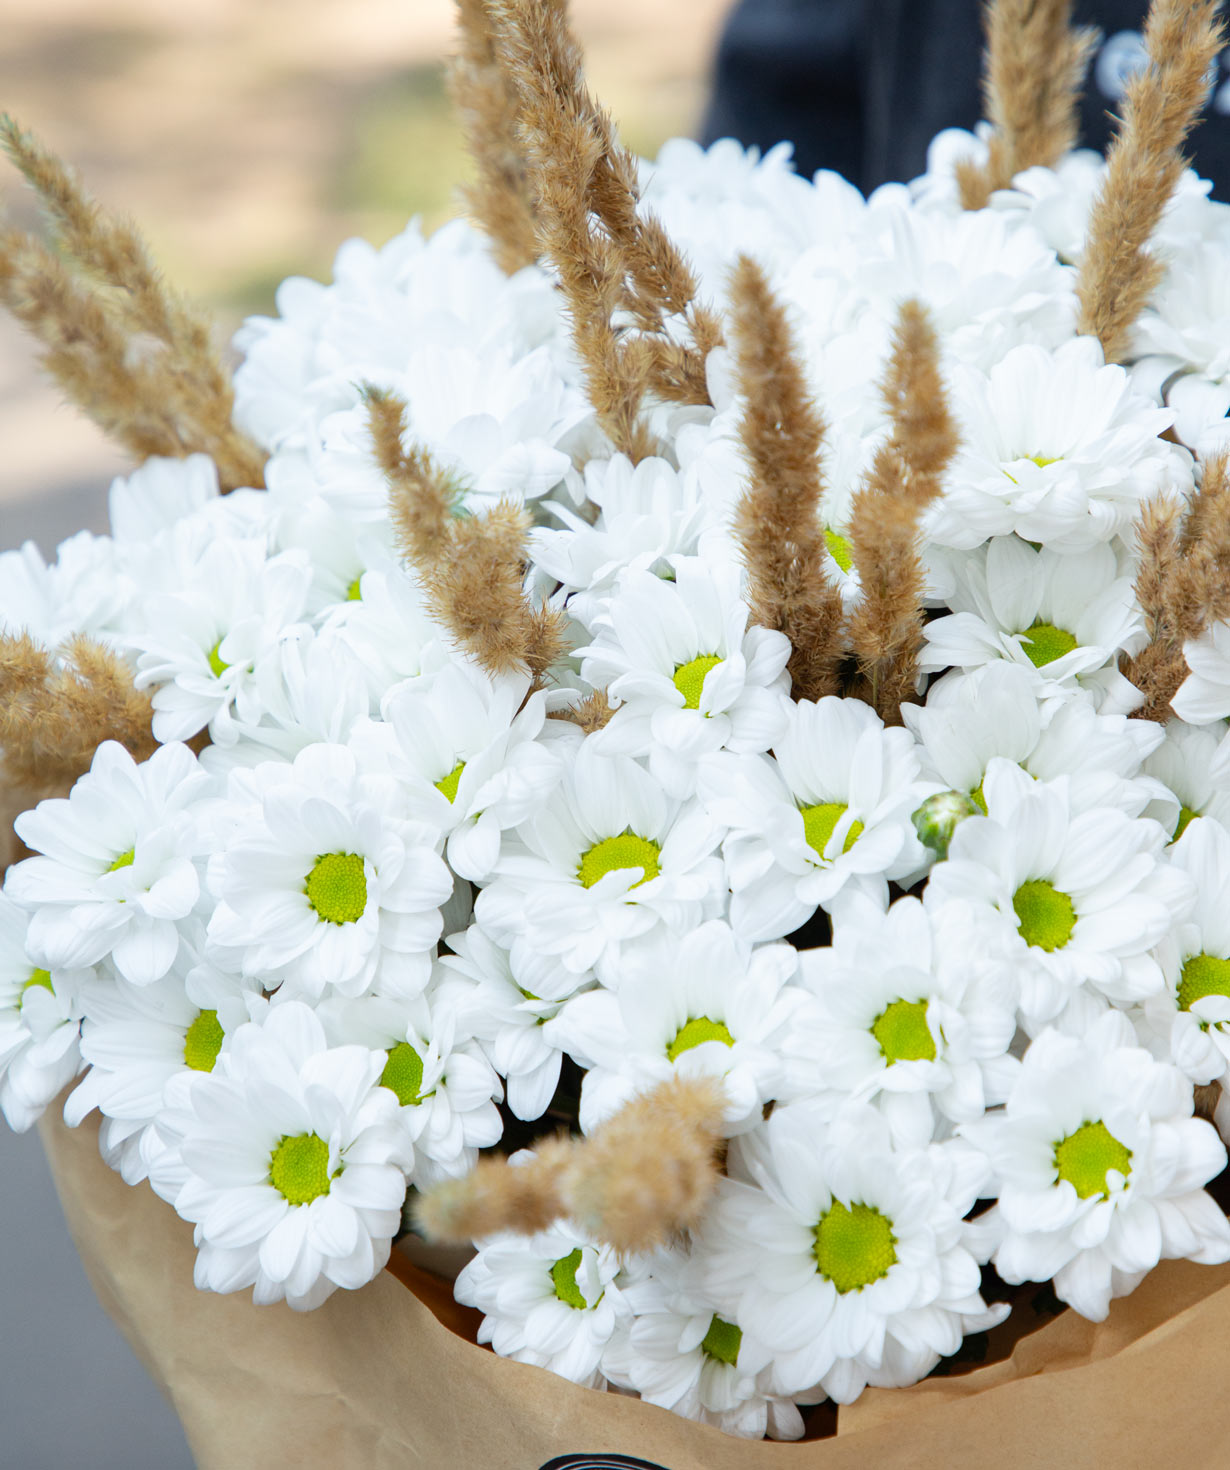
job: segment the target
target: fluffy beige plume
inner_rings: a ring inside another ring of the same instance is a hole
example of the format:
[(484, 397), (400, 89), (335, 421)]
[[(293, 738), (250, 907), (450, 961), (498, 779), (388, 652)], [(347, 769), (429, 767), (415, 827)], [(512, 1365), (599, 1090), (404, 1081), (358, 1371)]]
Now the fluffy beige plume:
[(993, 127), (985, 166), (964, 160), (956, 170), (962, 205), (967, 209), (983, 208), (994, 190), (1007, 187), (1015, 175), (1030, 166), (1053, 166), (1077, 144), (1079, 104), (1084, 74), (1100, 35), (1095, 29), (1071, 27), (1071, 0), (989, 0), (984, 9), (985, 46), (983, 83), (984, 107)]
[(1092, 209), (1078, 276), (1079, 332), (1099, 337), (1107, 361), (1120, 361), (1128, 353), (1131, 329), (1163, 274), (1163, 265), (1147, 247), (1186, 165), (1182, 147), (1207, 99), (1210, 75), (1225, 40), (1218, 0), (1152, 0), (1144, 28), (1144, 43), (1151, 64), (1132, 74), (1125, 83), (1125, 102), (1117, 134), (1108, 152), (1106, 175)]
[(901, 304), (882, 391), (893, 428), (890, 440), (877, 451), (866, 482), (853, 497), (849, 533), (852, 561), (858, 572), (862, 595), (850, 621), (850, 634), (860, 673), (859, 691), (888, 724), (901, 724), (900, 704), (914, 696), (917, 655), (922, 642), (924, 577), (919, 522), (923, 510), (940, 492), (943, 473), (958, 445), (956, 430), (948, 410), (940, 368), (938, 340), (924, 307), (911, 299)]
[(1200, 486), (1192, 498), (1184, 519), (1180, 505), (1162, 496), (1146, 504), (1136, 527), (1140, 557), (1135, 586), (1150, 642), (1134, 658), (1124, 660), (1123, 673), (1146, 697), (1134, 715), (1163, 723), (1172, 717), (1170, 702), (1189, 673), (1182, 644), (1200, 636), (1212, 622), (1230, 619), (1230, 473), (1224, 452), (1204, 463)]
[(734, 266), (731, 291), (734, 345), (738, 381), (746, 402), (739, 430), (751, 480), (736, 509), (734, 527), (748, 571), (748, 598), (754, 623), (783, 632), (793, 645), (789, 666), (795, 699), (815, 699), (837, 692), (844, 623), (840, 591), (827, 575), (824, 530), (818, 513), (822, 487), (821, 450), (825, 426), (811, 398), (784, 309), (773, 294), (761, 267), (745, 255)]
[(207, 321), (168, 288), (152, 263), (143, 240), (132, 225), (105, 212), (84, 192), (72, 171), (6, 115), (0, 118), (0, 143), (38, 195), (51, 222), (58, 254), (24, 231), (9, 229), (0, 234), (0, 300), (43, 345), (43, 362), (66, 396), (137, 457), (155, 454), (177, 457), (200, 451), (214, 457), (223, 489), (263, 486), (264, 453), (232, 424), (233, 392), (230, 375), (213, 346)]
[(609, 701), (605, 690), (600, 689), (591, 692), (574, 705), (556, 712), (555, 717), (577, 725), (587, 735), (603, 728), (609, 722), (615, 711)]
[(420, 447), (405, 448), (406, 404), (393, 395), (371, 388), (365, 394), (376, 457), (390, 486), (390, 513), (399, 549), (416, 570), (435, 616), (490, 675), (528, 670), (538, 682), (566, 650), (564, 613), (530, 601), (524, 587), (530, 517), (522, 508), (503, 501), (481, 517), (456, 513), (463, 487)]
[(697, 1225), (710, 1199), (719, 1170), (725, 1091), (718, 1079), (677, 1077), (632, 1100), (584, 1140), (551, 1140), (524, 1166), (485, 1160), (464, 1179), (448, 1181), (425, 1193), (418, 1206), (418, 1224), (431, 1239), (461, 1243), (503, 1230), (532, 1235), (561, 1216), (573, 1220), (584, 1232), (624, 1253), (650, 1250)]

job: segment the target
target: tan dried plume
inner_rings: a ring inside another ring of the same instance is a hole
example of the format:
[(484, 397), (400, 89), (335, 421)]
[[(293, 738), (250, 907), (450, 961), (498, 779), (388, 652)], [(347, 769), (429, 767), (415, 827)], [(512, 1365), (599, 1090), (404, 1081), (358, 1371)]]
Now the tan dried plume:
[(1164, 723), (1173, 715), (1169, 704), (1190, 671), (1183, 654), (1183, 643), (1199, 637), (1213, 622), (1230, 619), (1230, 472), (1225, 452), (1204, 462), (1201, 484), (1191, 499), (1185, 519), (1179, 503), (1165, 496), (1145, 504), (1136, 528), (1140, 559), (1135, 586), (1150, 640), (1138, 655), (1124, 661), (1123, 673), (1146, 697), (1134, 716)]
[(590, 692), (575, 704), (556, 713), (556, 717), (577, 725), (586, 736), (605, 727), (612, 717), (615, 711), (608, 698), (605, 690), (599, 689)]
[(432, 1240), (467, 1242), (502, 1230), (532, 1235), (560, 1217), (567, 1217), (593, 1238), (609, 1244), (622, 1254), (654, 1249), (698, 1224), (718, 1178), (725, 1094), (720, 1079), (675, 1077), (629, 1102), (585, 1140), (553, 1140), (539, 1149), (533, 1160), (524, 1166), (485, 1160), (468, 1176), (439, 1185), (421, 1197), (417, 1223)]
[(43, 363), (68, 398), (139, 459), (154, 454), (177, 457), (200, 451), (214, 457), (222, 489), (263, 486), (264, 452), (234, 426), (232, 379), (212, 343), (208, 322), (169, 288), (153, 265), (143, 240), (131, 224), (99, 208), (64, 164), (6, 115), (0, 118), (0, 143), (39, 197), (50, 222), (57, 252), (23, 230), (0, 231), (0, 300), (43, 345)]
[(957, 166), (956, 174), (962, 206), (968, 210), (984, 208), (993, 190), (1007, 188), (1016, 174), (1032, 166), (1055, 166), (1077, 143), (1081, 87), (1088, 62), (1100, 35), (1095, 29), (1071, 27), (1071, 0), (989, 0), (984, 9), (985, 39), (983, 87), (985, 113), (993, 126), (985, 166), (966, 159)]
[(722, 338), (717, 316), (696, 300), (696, 276), (655, 218), (640, 211), (634, 159), (618, 144), (610, 117), (595, 103), (583, 79), (581, 51), (568, 26), (565, 4), (538, 0), (486, 0), (498, 57), (519, 107), (519, 125), (538, 227), (539, 248), (556, 268), (597, 419), (616, 447), (636, 462), (653, 452), (653, 441), (643, 421), (642, 408), (648, 392), (677, 403), (708, 403), (704, 357)]
[(1128, 351), (1131, 329), (1163, 274), (1163, 266), (1147, 247), (1186, 165), (1182, 147), (1208, 96), (1208, 77), (1226, 38), (1218, 12), (1220, 0), (1152, 0), (1142, 35), (1150, 64), (1126, 80), (1124, 107), (1117, 134), (1108, 151), (1106, 173), (1091, 213), (1077, 283), (1079, 305), (1078, 332), (1099, 337), (1107, 361), (1121, 361)]
[(940, 370), (938, 339), (923, 305), (909, 299), (900, 306), (889, 360), (881, 389), (892, 424), (891, 437), (876, 453), (866, 482), (853, 497), (849, 533), (852, 562), (859, 575), (861, 598), (850, 620), (850, 638), (858, 662), (861, 693), (888, 724), (901, 724), (900, 705), (914, 695), (917, 655), (922, 643), (924, 578), (919, 521), (925, 508), (941, 491), (943, 472), (959, 445)]
[(826, 543), (818, 506), (823, 488), (821, 454), (825, 425), (812, 400), (784, 309), (773, 294), (760, 265), (741, 255), (732, 273), (731, 299), (735, 360), (739, 384), (747, 402), (739, 430), (752, 481), (736, 507), (734, 527), (748, 571), (748, 597), (753, 623), (785, 633), (793, 648), (789, 664), (794, 699), (813, 699), (837, 692), (844, 623), (840, 591), (826, 572)]
[(523, 509), (503, 500), (481, 517), (457, 513), (463, 487), (420, 446), (404, 447), (407, 408), (403, 400), (379, 390), (368, 389), (365, 396), (376, 456), (390, 486), (390, 513), (399, 549), (416, 570), (435, 616), (491, 676), (528, 670), (537, 682), (566, 649), (563, 612), (529, 602), (524, 587), (530, 518)]
[(151, 731), (152, 713), (150, 694), (134, 689), (131, 671), (119, 656), (85, 635), (74, 636), (62, 647), (60, 660), (25, 633), (0, 636), (0, 748), (4, 786), (21, 790), (33, 802), (68, 788), (90, 765), (98, 745), (107, 739), (121, 742), (138, 761), (150, 756), (157, 746)]

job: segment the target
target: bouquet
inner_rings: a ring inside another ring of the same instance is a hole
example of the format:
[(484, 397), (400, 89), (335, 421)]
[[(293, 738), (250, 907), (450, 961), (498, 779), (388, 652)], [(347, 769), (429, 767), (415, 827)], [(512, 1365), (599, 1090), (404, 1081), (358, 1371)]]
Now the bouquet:
[(629, 156), (589, 91), (560, 0), (462, 0), (454, 88), (476, 167), (467, 222), (340, 250), (332, 285), (287, 280), (274, 317), (245, 324), (233, 381), (199, 316), (162, 282), (134, 230), (95, 205), (62, 163), (9, 121), (3, 143), (47, 208), (56, 246), (10, 231), (0, 251), (0, 297), (39, 337), (58, 383), (141, 461), (110, 488), (111, 535), (71, 537), (47, 566), (32, 545), (0, 555), (0, 747), (21, 855), (0, 893), (0, 1108), (22, 1130), (67, 1086), (66, 1122), (99, 1112), (102, 1157), (194, 1225), (196, 1287), (307, 1311), (379, 1278), (395, 1239), (466, 1246), (454, 1289), (497, 1354), (748, 1437), (799, 1438), (810, 1406), (912, 1384), (1049, 1299), (1096, 1323), (1161, 1261), (1230, 1262), (1230, 1222), (1206, 1187), (1225, 1170), (1230, 1056), (1230, 364), (1225, 343), (1230, 220), (1181, 155), (1224, 35), (1211, 0), (1156, 0), (1109, 159), (1074, 150), (1077, 88), (1093, 42), (1062, 5), (996, 0), (988, 15), (988, 125), (935, 139), (923, 178), (863, 196), (833, 174), (797, 178), (788, 151), (670, 142), (652, 165)]

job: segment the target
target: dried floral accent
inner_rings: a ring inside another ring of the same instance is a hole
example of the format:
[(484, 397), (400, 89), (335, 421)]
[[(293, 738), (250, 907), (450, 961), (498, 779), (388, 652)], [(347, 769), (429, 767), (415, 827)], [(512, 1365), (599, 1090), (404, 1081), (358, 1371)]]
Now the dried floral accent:
[(962, 206), (969, 211), (985, 207), (993, 190), (1007, 188), (1016, 174), (1032, 166), (1052, 167), (1077, 144), (1081, 87), (1090, 56), (1100, 37), (1096, 29), (1071, 27), (1071, 0), (990, 0), (984, 11), (985, 38), (983, 89), (985, 112), (993, 126), (985, 166), (964, 159), (956, 172)]
[(917, 655), (922, 643), (924, 578), (919, 523), (924, 509), (941, 491), (943, 473), (959, 444), (948, 406), (940, 368), (938, 339), (924, 306), (910, 299), (900, 306), (882, 392), (893, 427), (889, 440), (877, 450), (866, 482), (853, 497), (849, 534), (852, 561), (859, 574), (861, 598), (850, 620), (850, 635), (864, 687), (860, 691), (887, 724), (901, 724), (900, 705), (914, 696)]
[(86, 635), (73, 636), (60, 651), (60, 660), (25, 634), (0, 635), (0, 742), (4, 785), (31, 793), (35, 801), (69, 786), (89, 768), (99, 743), (116, 739), (139, 761), (150, 756), (157, 746), (151, 731), (152, 711), (149, 693), (135, 690), (130, 670), (119, 656)]
[[(722, 338), (716, 314), (696, 301), (696, 276), (655, 218), (640, 211), (635, 159), (617, 143), (611, 117), (595, 103), (583, 79), (581, 51), (568, 26), (564, 5), (533, 0), (488, 0), (496, 49), (520, 106), (520, 126), (534, 199), (541, 249), (557, 270), (598, 420), (616, 447), (636, 462), (653, 452), (654, 444), (641, 416), (647, 392), (675, 402), (708, 403), (705, 356)], [(619, 315), (630, 319), (631, 326), (615, 325)], [(672, 332), (673, 322), (681, 320), (684, 331)]]
[(0, 144), (38, 194), (51, 223), (58, 254), (24, 231), (9, 229), (0, 234), (0, 300), (44, 346), (43, 363), (69, 399), (137, 457), (207, 452), (215, 460), (224, 491), (241, 486), (262, 487), (265, 454), (232, 423), (233, 393), (230, 375), (213, 345), (208, 321), (170, 290), (151, 261), (146, 245), (133, 226), (99, 208), (64, 163), (6, 117), (0, 117)]
[(554, 717), (566, 720), (578, 726), (586, 736), (606, 727), (615, 712), (615, 708), (610, 703), (605, 690), (598, 689), (593, 691), (574, 705), (556, 712)]
[(490, 238), (498, 264), (508, 275), (535, 261), (538, 255), (537, 226), (522, 148), (517, 129), (519, 102), (496, 55), (487, 5), (484, 0), (457, 0), (460, 47), (449, 68), (450, 92), (458, 114), (468, 152), (476, 167), (477, 178), (462, 187), (462, 198), (472, 218)]
[(1123, 672), (1146, 697), (1134, 716), (1164, 723), (1173, 715), (1169, 704), (1190, 671), (1183, 655), (1183, 643), (1200, 637), (1210, 624), (1230, 618), (1230, 470), (1225, 452), (1205, 462), (1200, 486), (1191, 499), (1185, 519), (1180, 504), (1165, 496), (1146, 503), (1136, 528), (1140, 558), (1135, 587), (1150, 640), (1137, 656), (1124, 662)]
[(1123, 113), (1115, 139), (1108, 150), (1106, 174), (1092, 210), (1077, 282), (1079, 305), (1078, 332), (1099, 338), (1107, 361), (1121, 361), (1128, 350), (1131, 329), (1163, 275), (1165, 265), (1148, 251), (1149, 242), (1187, 163), (1182, 147), (1208, 97), (1209, 79), (1225, 40), (1224, 24), (1218, 15), (1220, 0), (1153, 0), (1144, 25), (1143, 40), (1151, 64), (1126, 79)]
[(541, 1147), (530, 1163), (515, 1165), (483, 1160), (467, 1178), (447, 1181), (423, 1195), (418, 1208), (418, 1224), (430, 1238), (440, 1241), (468, 1241), (503, 1230), (532, 1235), (565, 1215), (587, 1233), (624, 1254), (652, 1249), (698, 1224), (718, 1178), (725, 1096), (719, 1079), (676, 1077), (628, 1103), (585, 1140), (554, 1140)]
[(525, 509), (503, 500), (483, 516), (473, 516), (460, 510), (462, 485), (420, 446), (404, 447), (407, 405), (393, 395), (370, 388), (365, 394), (376, 457), (390, 485), (390, 512), (400, 551), (416, 569), (435, 616), (490, 675), (528, 670), (538, 682), (566, 650), (565, 619), (563, 612), (528, 600), (524, 584), (531, 520)]
[(752, 480), (736, 507), (734, 526), (748, 571), (748, 598), (754, 623), (785, 633), (793, 648), (789, 664), (794, 699), (815, 699), (837, 692), (844, 620), (840, 591), (826, 573), (826, 547), (819, 506), (823, 484), (820, 458), (825, 425), (812, 400), (784, 309), (774, 296), (760, 265), (742, 255), (733, 270), (731, 300), (737, 377), (746, 402), (739, 429)]

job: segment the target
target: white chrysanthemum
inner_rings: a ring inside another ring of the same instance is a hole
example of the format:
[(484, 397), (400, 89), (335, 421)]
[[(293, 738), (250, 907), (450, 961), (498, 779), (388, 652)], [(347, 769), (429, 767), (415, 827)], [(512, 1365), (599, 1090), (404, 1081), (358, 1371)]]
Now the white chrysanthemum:
[(737, 932), (751, 940), (780, 938), (801, 926), (820, 904), (828, 909), (847, 885), (887, 898), (887, 881), (920, 872), (927, 861), (910, 824), (910, 814), (935, 787), (921, 780), (914, 741), (906, 730), (886, 730), (872, 708), (858, 701), (826, 697), (818, 702), (800, 701), (788, 710), (789, 724), (770, 757), (722, 754), (706, 759), (700, 774), (700, 791), (714, 819), (730, 830), (722, 848), (733, 896), (730, 921)]
[(662, 937), (633, 944), (604, 975), (611, 989), (593, 989), (568, 1001), (543, 1028), (547, 1039), (564, 1048), (586, 1071), (580, 1099), (580, 1125), (588, 1133), (630, 1099), (678, 1075), (721, 1077), (725, 1092), (724, 1131), (729, 1136), (758, 1124), (768, 1102), (800, 1095), (816, 1086), (802, 1065), (785, 1063), (784, 1046), (809, 1004), (804, 992), (789, 985), (798, 961), (790, 945), (773, 945), (755, 949), (735, 936), (725, 922), (711, 921), (682, 937)]
[(963, 899), (987, 925), (988, 941), (1011, 961), (1020, 987), (1020, 1009), (1026, 1025), (1035, 1029), (1057, 1017), (1079, 987), (1087, 984), (1117, 1004), (1141, 1000), (1160, 989), (1164, 981), (1152, 949), (1190, 912), (1196, 896), (1186, 875), (1161, 860), (1167, 835), (1157, 823), (1105, 808), (1073, 813), (1066, 780), (1038, 783), (1007, 761), (993, 760), (982, 785), (988, 818), (972, 817), (958, 825), (945, 860), (932, 869), (926, 894), (927, 905)]
[(611, 1382), (639, 1393), (644, 1401), (745, 1438), (799, 1439), (805, 1429), (795, 1402), (814, 1403), (823, 1399), (823, 1390), (787, 1398), (773, 1391), (770, 1352), (750, 1334), (720, 1317), (701, 1286), (702, 1261), (661, 1250), (621, 1290), (634, 1315), (614, 1336), (603, 1355), (602, 1369)]
[(556, 961), (535, 952), (523, 939), (514, 940), (509, 950), (497, 945), (475, 924), (466, 931), (446, 936), (451, 953), (440, 956), (440, 965), (473, 984), (469, 990), (451, 992), (453, 1002), (458, 1008), (460, 1021), (478, 1040), (498, 1073), (505, 1079), (508, 1105), (517, 1119), (535, 1120), (547, 1110), (558, 1084), (564, 1051), (547, 1033), (546, 1024), (578, 987), (578, 978)]
[(1183, 654), (1190, 672), (1171, 701), (1171, 708), (1179, 718), (1193, 725), (1208, 724), (1230, 715), (1230, 623), (1214, 622), (1196, 639), (1183, 643)]
[(196, 1225), (198, 1289), (228, 1292), (251, 1287), (257, 1304), (283, 1300), (299, 1311), (319, 1306), (338, 1286), (354, 1290), (370, 1281), (387, 1262), (392, 1237), (400, 1227), (406, 1177), (414, 1159), (393, 1093), (378, 1085), (385, 1055), (360, 1046), (328, 1047), (322, 1025), (307, 1005), (293, 1002), (271, 1007), (262, 1023), (240, 1026), (213, 1071), (184, 1074), (159, 1125), (175, 1134), (185, 1177), (173, 1200), (179, 1214)]
[(24, 631), (43, 647), (54, 649), (75, 634), (90, 634), (108, 643), (137, 587), (118, 567), (113, 542), (83, 531), (59, 544), (55, 561), (47, 565), (34, 541), (27, 541), (18, 549), (0, 551), (0, 634), (15, 635)]
[(1009, 967), (982, 953), (977, 926), (964, 904), (925, 907), (916, 898), (900, 898), (885, 912), (872, 902), (854, 895), (835, 918), (832, 946), (802, 951), (799, 962), (800, 982), (816, 999), (816, 1008), (802, 1019), (799, 1036), (813, 1060), (817, 1085), (859, 1098), (880, 1098), (900, 1134), (909, 1134), (911, 1106), (896, 1108), (896, 1097), (929, 1094), (942, 1115), (955, 1122), (980, 1117), (987, 1106), (1003, 1101), (1016, 1064), (1007, 1053), (1016, 1031), (1016, 990)]
[(117, 542), (146, 542), (219, 499), (218, 469), (207, 454), (193, 454), (180, 459), (152, 456), (129, 475), (115, 478), (108, 489), (108, 512), (112, 535)]
[(321, 1012), (333, 1038), (343, 1043), (357, 1043), (381, 1052), (387, 1058), (377, 1081), (397, 1096), (402, 1124), (414, 1145), (413, 1183), (424, 1188), (445, 1177), (466, 1175), (474, 1166), (478, 1149), (497, 1144), (504, 1131), (496, 1104), (503, 1096), (500, 1081), (475, 1041), (458, 1026), (458, 1010), (449, 994), (437, 992), (399, 1001), (377, 996), (332, 1004), (325, 1002)]
[(648, 758), (650, 770), (671, 795), (682, 798), (694, 794), (698, 759), (723, 748), (740, 753), (765, 752), (783, 731), (787, 715), (789, 640), (779, 632), (748, 624), (749, 610), (740, 593), (740, 575), (733, 566), (707, 564), (695, 558), (676, 558), (672, 582), (645, 572), (625, 571), (615, 595), (594, 621), (596, 641), (576, 651), (584, 680), (606, 689), (618, 709), (594, 742), (603, 752)]
[[(1196, 816), (1207, 816), (1230, 830), (1230, 740), (1224, 724), (1201, 728), (1187, 725), (1173, 718), (1162, 728), (1163, 740), (1144, 762), (1144, 772), (1163, 787), (1147, 810), (1147, 814), (1160, 822), (1176, 841)], [(1130, 722), (1135, 725), (1153, 723), (1139, 720)]]
[(323, 623), (326, 631), (337, 636), (365, 674), (374, 708), (394, 684), (423, 672), (423, 655), (438, 644), (441, 629), (430, 619), (418, 580), (400, 571), (368, 571), (361, 579), (361, 596), (328, 609)]
[(602, 974), (618, 957), (620, 946), (662, 927), (679, 934), (721, 911), (725, 892), (717, 850), (721, 836), (697, 801), (672, 802), (648, 771), (627, 757), (601, 756), (587, 739), (579, 745), (559, 785), (538, 812), (515, 829), (519, 843), (507, 838), (492, 883), (479, 893), (474, 909), (478, 921), (498, 942), (508, 945), (519, 936), (546, 955), (557, 956), (574, 975)]
[(523, 673), (490, 677), (471, 663), (447, 662), (439, 669), (393, 689), (382, 705), (383, 724), (371, 723), (357, 730), (351, 745), (366, 767), (390, 770), (402, 786), (402, 796), (412, 817), (448, 836), (448, 862), (459, 876), (478, 883), (489, 877), (499, 855), (502, 832), (526, 820), (543, 803), (561, 776), (561, 762), (541, 739), (545, 721), (545, 694), (531, 691), (531, 678)]
[(81, 1064), (78, 1046), (80, 1012), (79, 993), (89, 971), (50, 971), (32, 965), (26, 953), (27, 913), (0, 890), (0, 1110), (14, 1131), (25, 1132), (37, 1121), (48, 1104), (79, 1070)]
[(478, 1255), (457, 1275), (455, 1299), (484, 1313), (477, 1340), (490, 1343), (497, 1354), (546, 1368), (585, 1387), (603, 1387), (605, 1382), (599, 1370), (602, 1355), (614, 1332), (631, 1314), (619, 1286), (620, 1263), (610, 1245), (596, 1244), (563, 1220), (533, 1237), (500, 1235), (478, 1243)]
[(1144, 640), (1144, 628), (1130, 576), (1121, 575), (1115, 553), (1107, 543), (1066, 555), (1044, 549), (1036, 551), (1015, 536), (1003, 536), (968, 557), (962, 581), (949, 601), (953, 612), (927, 623), (918, 667), (931, 672), (957, 667), (969, 670), (995, 660), (1008, 660), (1033, 673), (1041, 692), (1051, 694), (1083, 685), (1098, 692), (1122, 680), (1112, 666), (1119, 651), (1135, 652)]
[(259, 766), (253, 779), (265, 785), (259, 811), (239, 807), (240, 821), (224, 850), (213, 855), (209, 877), (218, 902), (209, 922), (210, 943), (238, 952), (244, 974), (259, 978), (268, 987), (285, 986), (287, 996), (318, 998), (328, 986), (353, 997), (370, 987), (385, 956), (389, 956), (385, 984), (413, 995), (422, 989), (430, 975), (431, 952), (442, 930), (440, 907), (452, 894), (452, 878), (436, 850), (435, 831), (400, 819), (399, 790), (391, 777), (361, 774), (353, 753), (341, 746), (313, 745), (301, 752), (291, 766)]
[(1225, 267), (1226, 233), (1216, 239), (1189, 239), (1167, 262), (1168, 270), (1150, 298), (1149, 309), (1142, 313), (1135, 325), (1132, 357), (1162, 356), (1172, 368), (1187, 366), (1215, 379), (1230, 377), (1230, 288)]
[(1008, 1306), (987, 1308), (980, 1295), (980, 1268), (965, 1240), (963, 1221), (988, 1176), (984, 1160), (960, 1140), (914, 1148), (893, 1148), (886, 1119), (868, 1105), (848, 1104), (840, 1116), (816, 1103), (797, 1103), (776, 1109), (763, 1127), (731, 1144), (730, 1179), (719, 1179), (717, 1198), (697, 1236), (695, 1250), (704, 1267), (704, 1282), (723, 1317), (751, 1334), (773, 1354), (775, 1384), (789, 1394), (818, 1385), (839, 1403), (853, 1402), (867, 1385), (893, 1387), (914, 1383), (959, 1346), (965, 1334), (982, 1330), (1005, 1317)]
[(1230, 1261), (1230, 1223), (1202, 1186), (1226, 1165), (1226, 1153), (1212, 1126), (1192, 1117), (1192, 1088), (1177, 1068), (1157, 1061), (1138, 1045), (1130, 1023), (1122, 1013), (1109, 1010), (1080, 1039), (1048, 1030), (1031, 1043), (1004, 1113), (963, 1127), (960, 1131), (985, 1151), (999, 1179), (998, 1204), (977, 1225), (989, 1240), (998, 1238), (992, 1261), (1006, 1282), (1053, 1280), (1057, 1295), (1091, 1320), (1104, 1320), (1111, 1299), (1129, 1293), (1159, 1260), (1180, 1257), (1206, 1263)]
[(97, 749), (90, 770), (77, 781), (68, 798), (48, 799), (16, 819), (15, 831), (37, 855), (11, 868), (5, 885), (10, 896), (32, 910), (27, 945), (34, 962), (49, 969), (86, 967), (109, 955), (124, 978), (137, 985), (152, 983), (168, 972), (181, 944), (175, 923), (191, 913), (200, 896), (200, 879), (193, 858), (205, 849), (193, 809), (211, 783), (191, 752), (181, 744), (160, 746), (148, 760), (138, 764), (118, 742), (106, 741)]
[(1057, 551), (1078, 551), (1125, 532), (1145, 499), (1163, 490), (1191, 489), (1190, 457), (1158, 437), (1173, 421), (1174, 415), (1134, 393), (1124, 368), (1105, 363), (1097, 339), (1080, 336), (1050, 352), (1029, 344), (1014, 348), (984, 375), (958, 371), (954, 386), (954, 407), (962, 426), (961, 447), (946, 474), (944, 492), (924, 516), (926, 535), (943, 545), (971, 549), (992, 536), (1013, 533)]

